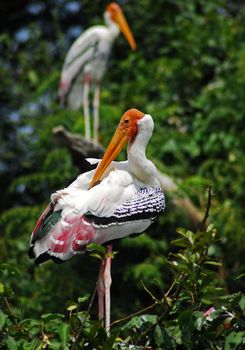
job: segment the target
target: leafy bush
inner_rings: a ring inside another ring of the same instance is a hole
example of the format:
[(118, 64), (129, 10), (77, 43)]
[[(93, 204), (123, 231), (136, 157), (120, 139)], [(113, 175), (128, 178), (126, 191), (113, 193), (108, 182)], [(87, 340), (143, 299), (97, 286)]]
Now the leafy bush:
[[(245, 317), (245, 297), (240, 293), (226, 295), (217, 275), (222, 264), (209, 253), (210, 249), (217, 241), (218, 237), (216, 230), (211, 223), (205, 230), (204, 226), (208, 215), (211, 197), (209, 202), (204, 219), (198, 231), (194, 232), (181, 228), (177, 229), (178, 237), (171, 243), (178, 249), (172, 248), (168, 258), (161, 256), (162, 263), (168, 266), (172, 274), (172, 279), (170, 287), (163, 290), (159, 288), (157, 297), (143, 283), (143, 288), (151, 297), (152, 303), (147, 307), (121, 319), (112, 322), (110, 333), (106, 333), (99, 321), (92, 320), (90, 313), (91, 301), (86, 311), (84, 304), (89, 302), (89, 295), (85, 295), (69, 305), (64, 314), (50, 313), (42, 315), (40, 320), (16, 316), (10, 304), (14, 294), (10, 289), (6, 288), (4, 283), (0, 284), (1, 301), (0, 322), (1, 331), (0, 345), (9, 349), (40, 349), (44, 348), (57, 349), (78, 349), (82, 348), (95, 349), (171, 349), (223, 349), (227, 350), (242, 349), (245, 344), (245, 321), (241, 318)], [(3, 279), (14, 273), (17, 279), (18, 271), (7, 264), (1, 264), (0, 269)], [(99, 258), (105, 253), (105, 248), (92, 247), (94, 257)]]

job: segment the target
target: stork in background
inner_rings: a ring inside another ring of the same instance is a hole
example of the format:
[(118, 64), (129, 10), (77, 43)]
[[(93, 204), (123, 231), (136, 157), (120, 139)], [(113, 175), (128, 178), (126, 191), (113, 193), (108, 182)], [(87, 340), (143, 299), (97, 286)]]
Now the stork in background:
[[(90, 163), (98, 164), (97, 169), (82, 174), (69, 186), (52, 194), (50, 203), (37, 222), (31, 237), (30, 257), (35, 259), (35, 263), (39, 264), (51, 258), (55, 262), (62, 262), (79, 253), (86, 252), (86, 248), (89, 243), (108, 244), (107, 249), (108, 253), (101, 265), (97, 285), (99, 309), (99, 319), (104, 319), (107, 331), (110, 325), (110, 293), (111, 277), (110, 273), (112, 244), (108, 242), (134, 234), (144, 232), (164, 209), (165, 205), (164, 194), (160, 186), (156, 167), (146, 156), (145, 152), (148, 142), (152, 135), (154, 126), (152, 117), (135, 109), (131, 109), (124, 113), (111, 141), (104, 155), (102, 160), (90, 159)], [(113, 161), (128, 142), (127, 152), (128, 160), (121, 162)]]
[(67, 104), (71, 109), (76, 110), (83, 106), (85, 121), (85, 139), (91, 140), (89, 104), (89, 94), (90, 88), (94, 88), (93, 107), (94, 125), (93, 141), (98, 144), (99, 118), (100, 83), (106, 70), (107, 65), (112, 46), (115, 40), (121, 31), (127, 39), (132, 50), (136, 50), (136, 44), (134, 38), (121, 9), (119, 5), (115, 3), (110, 3), (107, 7), (104, 16), (106, 26), (98, 25), (90, 28), (80, 35), (70, 48), (66, 56), (61, 75), (58, 95), (61, 106)]

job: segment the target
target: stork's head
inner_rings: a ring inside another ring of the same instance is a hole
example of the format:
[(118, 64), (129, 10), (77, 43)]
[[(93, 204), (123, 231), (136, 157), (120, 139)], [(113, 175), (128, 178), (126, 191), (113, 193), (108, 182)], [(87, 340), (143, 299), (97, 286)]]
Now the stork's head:
[(126, 20), (124, 16), (123, 12), (121, 8), (117, 3), (113, 2), (107, 6), (106, 11), (106, 15), (109, 19), (117, 24), (120, 30), (124, 35), (128, 42), (132, 50), (136, 50), (136, 45), (135, 40)]
[(90, 188), (94, 186), (101, 178), (104, 173), (110, 164), (118, 155), (127, 143), (132, 142), (136, 136), (138, 131), (138, 124), (143, 117), (144, 117), (144, 113), (136, 109), (130, 109), (124, 113), (114, 134), (98, 167), (97, 168), (91, 183)]

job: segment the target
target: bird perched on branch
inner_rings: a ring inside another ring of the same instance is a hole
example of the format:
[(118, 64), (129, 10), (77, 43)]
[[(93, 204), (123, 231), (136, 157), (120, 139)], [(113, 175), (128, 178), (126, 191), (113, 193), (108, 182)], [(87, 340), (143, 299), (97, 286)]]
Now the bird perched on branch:
[[(98, 160), (93, 159), (88, 161), (99, 164), (96, 169), (82, 174), (69, 186), (52, 194), (50, 203), (37, 222), (31, 237), (30, 257), (35, 259), (36, 265), (52, 258), (56, 262), (62, 262), (77, 254), (85, 252), (88, 243), (107, 244), (108, 253), (102, 263), (99, 274), (98, 285), (99, 319), (104, 319), (104, 307), (105, 309), (105, 328), (109, 330), (110, 320), (110, 290), (111, 278), (110, 273), (112, 245), (111, 241), (138, 233), (144, 232), (164, 209), (165, 205), (164, 194), (157, 177), (157, 170), (154, 164), (146, 157), (145, 150), (153, 132), (154, 125), (152, 117), (135, 109), (129, 109), (122, 117), (120, 122), (102, 159)], [(128, 142), (127, 154), (128, 160), (121, 162), (113, 161)]]
[(58, 95), (61, 106), (67, 104), (71, 109), (78, 110), (83, 104), (83, 109), (85, 121), (85, 136), (87, 140), (91, 140), (89, 104), (89, 92), (90, 88), (94, 89), (93, 107), (94, 125), (93, 139), (96, 144), (98, 141), (99, 119), (100, 83), (106, 70), (109, 57), (113, 43), (121, 31), (127, 39), (132, 50), (136, 50), (136, 44), (134, 38), (121, 9), (119, 5), (115, 3), (110, 3), (107, 7), (104, 15), (106, 26), (99, 25), (94, 26), (85, 31), (73, 44), (67, 53), (62, 70)]

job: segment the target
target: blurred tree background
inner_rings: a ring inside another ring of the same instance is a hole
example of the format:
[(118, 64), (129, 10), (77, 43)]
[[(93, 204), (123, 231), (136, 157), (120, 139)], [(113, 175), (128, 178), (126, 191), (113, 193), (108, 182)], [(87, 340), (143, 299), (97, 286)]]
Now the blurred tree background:
[[(215, 195), (210, 213), (210, 219), (218, 230), (218, 239), (209, 246), (209, 254), (222, 263), (216, 274), (226, 294), (244, 290), (244, 279), (239, 277), (244, 271), (245, 225), (245, 48), (245, 7), (242, 1), (214, 0), (137, 0), (120, 2), (136, 39), (138, 52), (131, 52), (122, 34), (115, 43), (107, 72), (102, 86), (100, 143), (106, 146), (122, 114), (126, 109), (135, 107), (152, 115), (155, 122), (155, 131), (148, 148), (148, 155), (162, 171), (174, 178), (183, 192), (204, 212), (206, 203), (206, 189), (211, 183)], [(49, 262), (35, 269), (27, 254), (30, 236), (36, 220), (47, 203), (52, 192), (67, 185), (80, 173), (74, 165), (67, 150), (56, 143), (51, 129), (58, 125), (63, 125), (72, 132), (83, 134), (84, 125), (81, 113), (59, 108), (56, 99), (58, 82), (65, 55), (72, 42), (89, 26), (103, 22), (103, 12), (108, 1), (88, 0), (17, 0), (8, 1), (2, 0), (0, 4), (1, 27), (0, 42), (0, 97), (0, 181), (1, 189), (0, 220), (0, 283), (0, 294), (8, 295), (13, 312), (20, 317), (38, 317), (45, 312), (63, 312), (68, 302), (93, 291), (96, 280), (99, 261), (88, 256), (77, 257), (60, 266)], [(151, 296), (143, 288), (142, 283), (156, 293), (169, 286), (172, 275), (167, 266), (163, 264), (161, 256), (167, 256), (171, 249), (169, 242), (176, 238), (176, 228), (180, 226), (195, 229), (185, 216), (184, 212), (170, 204), (170, 194), (166, 193), (167, 201), (166, 211), (146, 233), (134, 239), (127, 238), (115, 244), (114, 249), (120, 251), (113, 260), (112, 311), (113, 320), (117, 318), (146, 306), (151, 302)]]

